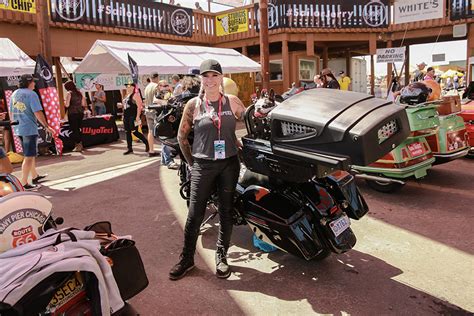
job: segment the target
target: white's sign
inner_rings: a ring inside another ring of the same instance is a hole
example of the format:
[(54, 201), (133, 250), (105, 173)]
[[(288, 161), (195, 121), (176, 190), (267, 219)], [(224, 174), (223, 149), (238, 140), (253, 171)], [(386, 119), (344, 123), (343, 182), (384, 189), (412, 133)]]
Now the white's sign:
[[(125, 85), (132, 82), (132, 76), (129, 74), (110, 74), (88, 73), (75, 73), (75, 81), (77, 88), (83, 91), (96, 91), (94, 83), (99, 83), (103, 85), (105, 91), (125, 89)], [(143, 83), (146, 83), (146, 79), (150, 76), (142, 75), (144, 76), (139, 76), (139, 82), (140, 88), (143, 92), (144, 87)]]
[(435, 19), (442, 18), (444, 13), (445, 1), (443, 0), (397, 0), (394, 4), (394, 24), (406, 23), (425, 20)]
[(398, 48), (389, 48), (377, 49), (377, 63), (385, 63), (404, 62), (405, 60), (405, 47), (402, 47)]

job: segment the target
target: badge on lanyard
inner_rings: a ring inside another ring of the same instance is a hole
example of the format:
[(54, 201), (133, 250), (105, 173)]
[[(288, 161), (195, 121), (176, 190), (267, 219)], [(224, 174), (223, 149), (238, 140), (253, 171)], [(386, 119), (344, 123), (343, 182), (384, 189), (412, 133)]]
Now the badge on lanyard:
[[(222, 102), (222, 98), (223, 97), (219, 98), (219, 105), (217, 119), (217, 123), (216, 125), (216, 120), (211, 117), (212, 120), (218, 131), (218, 140), (214, 140), (214, 159), (225, 159), (226, 157), (225, 145), (225, 141), (220, 139), (221, 122)], [(210, 110), (209, 102), (206, 103), (207, 107), (207, 111), (210, 112), (209, 108)]]
[(225, 151), (225, 141), (223, 140), (215, 140), (214, 143), (214, 159), (224, 159), (226, 158)]

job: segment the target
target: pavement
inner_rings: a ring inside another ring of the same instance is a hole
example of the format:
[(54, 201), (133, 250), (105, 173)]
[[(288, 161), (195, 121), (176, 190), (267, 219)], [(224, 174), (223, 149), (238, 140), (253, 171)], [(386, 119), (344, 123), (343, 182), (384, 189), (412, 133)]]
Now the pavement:
[(359, 221), (352, 221), (352, 227), (358, 239), (355, 249), (345, 254), (331, 256), (320, 262), (309, 262), (280, 251), (264, 253), (254, 248), (251, 242), (252, 234), (246, 226), (235, 227), (229, 254), (233, 272), (228, 280), (217, 279), (214, 275), (214, 253), (218, 227), (215, 221), (205, 227), (198, 241), (196, 268), (180, 281), (168, 280), (168, 270), (177, 262), (183, 241), (183, 229), (187, 214), (186, 203), (179, 197), (177, 172), (160, 165), (160, 157), (150, 158), (144, 153), (144, 144), (134, 143), (134, 155), (123, 156), (126, 146), (124, 140), (88, 149), (82, 153), (68, 153), (61, 157), (39, 157), (38, 165), (39, 174), (48, 173), (49, 177), (39, 192), (49, 197), (53, 202), (55, 215), (64, 217), (66, 226), (81, 228), (96, 221), (110, 220), (116, 234), (133, 236), (141, 253), (150, 283), (147, 289), (129, 301), (143, 315), (242, 315), (308, 315), (312, 314), (357, 315), (471, 315), (474, 311), (474, 187), (474, 160), (462, 159), (433, 167), (426, 178), (419, 181), (411, 181), (398, 193), (384, 194), (373, 191), (362, 181), (358, 184), (370, 208), (369, 214)]

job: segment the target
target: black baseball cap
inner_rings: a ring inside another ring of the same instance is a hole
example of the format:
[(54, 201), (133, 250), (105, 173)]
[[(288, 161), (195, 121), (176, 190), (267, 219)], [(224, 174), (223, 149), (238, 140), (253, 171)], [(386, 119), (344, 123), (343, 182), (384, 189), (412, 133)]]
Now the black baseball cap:
[(156, 72), (155, 72), (151, 74), (151, 78), (158, 78), (159, 76), (160, 75)]
[(200, 73), (201, 75), (207, 72), (214, 72), (222, 75), (222, 68), (218, 61), (212, 59), (208, 59), (208, 60), (203, 61), (200, 66)]
[(27, 85), (32, 81), (38, 81), (38, 78), (37, 78), (30, 74), (25, 74), (20, 77), (19, 83), (23, 85)]

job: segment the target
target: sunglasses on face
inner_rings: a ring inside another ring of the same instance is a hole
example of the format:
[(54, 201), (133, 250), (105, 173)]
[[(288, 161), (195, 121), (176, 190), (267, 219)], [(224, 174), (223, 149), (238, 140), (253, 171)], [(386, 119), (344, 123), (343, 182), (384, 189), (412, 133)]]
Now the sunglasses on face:
[(169, 87), (169, 85), (158, 85), (161, 87)]

